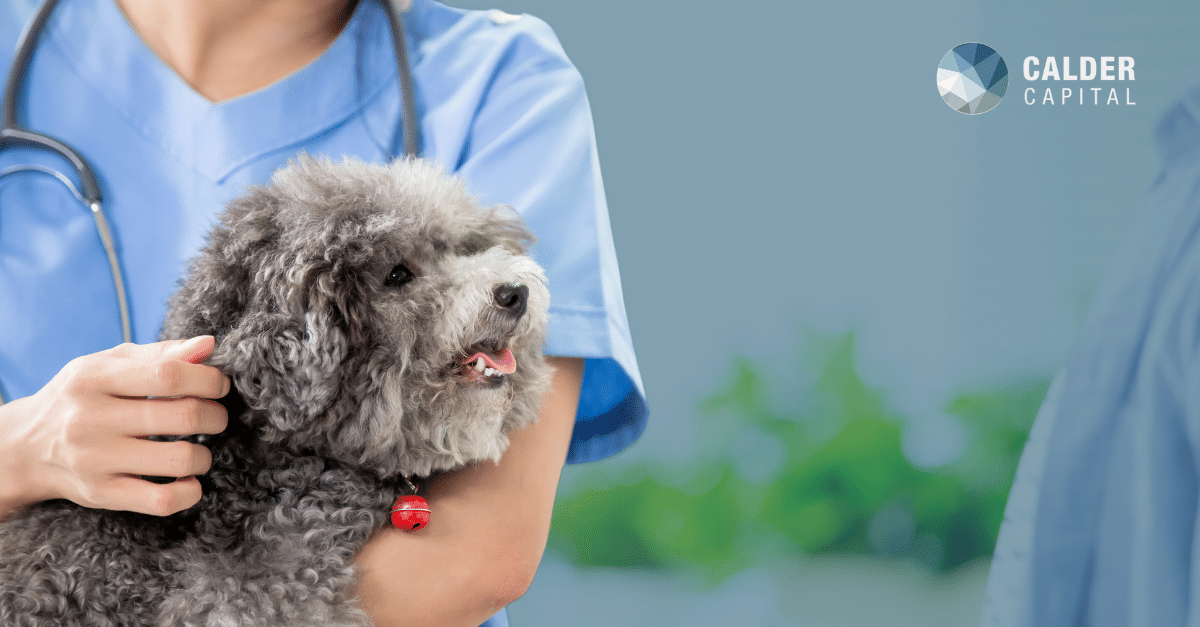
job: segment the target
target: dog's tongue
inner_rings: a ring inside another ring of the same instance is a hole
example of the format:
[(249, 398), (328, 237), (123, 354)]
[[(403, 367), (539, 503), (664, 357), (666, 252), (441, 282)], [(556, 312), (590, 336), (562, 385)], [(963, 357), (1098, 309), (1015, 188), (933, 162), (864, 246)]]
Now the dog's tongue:
[(467, 364), (472, 363), (479, 358), (482, 357), (487, 366), (496, 370), (504, 374), (513, 374), (516, 369), (516, 362), (515, 358), (509, 349), (506, 348), (493, 355), (483, 352), (478, 352), (465, 359), (462, 363)]

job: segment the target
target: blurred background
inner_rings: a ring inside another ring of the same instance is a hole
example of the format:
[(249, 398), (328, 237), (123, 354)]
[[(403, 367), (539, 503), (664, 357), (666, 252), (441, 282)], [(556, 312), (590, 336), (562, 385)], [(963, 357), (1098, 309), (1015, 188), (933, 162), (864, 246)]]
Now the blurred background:
[[(1152, 135), (1159, 116), (1200, 74), (1200, 4), (1193, 1), (854, 1), (841, 3), (506, 0), (503, 11), (535, 14), (550, 23), (588, 83), (629, 317), (652, 415), (642, 440), (613, 459), (565, 470), (548, 554), (530, 592), (509, 610), (512, 624), (527, 627), (559, 625), (975, 625), (982, 607), (988, 562), (1021, 447), (1050, 378), (1067, 356), (1090, 299), (1160, 167)], [(1081, 85), (1023, 80), (1020, 63), (1027, 56), (1134, 56), (1136, 82), (1083, 85), (1128, 88), (1135, 105), (1024, 104), (1023, 89)], [(990, 45), (1004, 57), (1011, 73), (1008, 94), (996, 109), (976, 117), (957, 113), (941, 102), (935, 83), (937, 64), (950, 48), (972, 40)], [(493, 9), (491, 1), (465, 0), (459, 6)]]

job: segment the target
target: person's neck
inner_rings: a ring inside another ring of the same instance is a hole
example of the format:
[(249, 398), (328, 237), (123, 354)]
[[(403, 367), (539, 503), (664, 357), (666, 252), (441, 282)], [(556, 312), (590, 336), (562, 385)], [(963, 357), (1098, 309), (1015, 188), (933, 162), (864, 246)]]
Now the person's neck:
[(212, 102), (228, 100), (269, 85), (315, 60), (331, 45), (348, 21), (357, 0), (115, 0), (131, 25), (148, 47), (196, 91)]

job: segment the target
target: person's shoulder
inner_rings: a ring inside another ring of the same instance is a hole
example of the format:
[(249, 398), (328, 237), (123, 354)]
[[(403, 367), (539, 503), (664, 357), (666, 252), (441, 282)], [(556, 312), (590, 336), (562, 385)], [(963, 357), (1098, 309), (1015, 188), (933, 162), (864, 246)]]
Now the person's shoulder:
[(431, 0), (414, 0), (406, 21), (417, 39), (418, 63), (445, 64), (460, 64), (469, 59), (474, 71), (489, 67), (498, 70), (528, 69), (534, 71), (573, 68), (554, 31), (545, 21), (528, 14), (511, 14), (498, 9), (484, 10), (467, 10), (450, 7)]

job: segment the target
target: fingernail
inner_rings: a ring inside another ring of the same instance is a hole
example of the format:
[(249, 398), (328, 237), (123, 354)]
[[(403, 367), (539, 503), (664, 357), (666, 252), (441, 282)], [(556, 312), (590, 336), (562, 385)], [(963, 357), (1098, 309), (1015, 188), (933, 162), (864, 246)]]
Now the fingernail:
[(201, 335), (203, 336), (197, 336), (187, 340), (183, 344), (179, 345), (184, 349), (192, 349), (200, 343), (206, 338), (211, 336)]
[(205, 343), (207, 339), (211, 339), (212, 336), (202, 335), (187, 340), (180, 345), (175, 354), (180, 355), (178, 358), (190, 363), (201, 363), (208, 354), (209, 350), (201, 348), (201, 344)]

